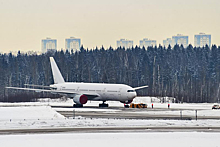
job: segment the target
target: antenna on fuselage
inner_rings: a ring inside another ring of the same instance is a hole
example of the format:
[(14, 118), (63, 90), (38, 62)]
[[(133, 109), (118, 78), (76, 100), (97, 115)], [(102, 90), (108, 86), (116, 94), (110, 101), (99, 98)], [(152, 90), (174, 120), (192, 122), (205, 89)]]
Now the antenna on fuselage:
[(59, 69), (53, 57), (50, 57), (50, 60), (52, 71), (54, 82), (54, 84), (64, 83), (65, 82), (62, 76), (62, 74), (61, 74)]

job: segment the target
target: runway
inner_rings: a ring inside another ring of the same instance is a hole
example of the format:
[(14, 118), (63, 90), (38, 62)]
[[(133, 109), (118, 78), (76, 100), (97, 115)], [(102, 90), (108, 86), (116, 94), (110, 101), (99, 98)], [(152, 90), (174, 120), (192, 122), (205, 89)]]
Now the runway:
[(58, 112), (66, 117), (73, 117), (80, 116), (88, 118), (100, 118), (117, 119), (154, 119), (173, 120), (192, 120), (192, 117), (182, 116), (183, 117), (175, 115), (171, 116), (167, 115), (158, 115), (140, 114), (129, 113), (117, 112), (113, 113), (97, 112), (78, 112), (62, 111), (58, 111)]
[(10, 129), (0, 130), (0, 135), (20, 134), (33, 134), (52, 133), (60, 133), (64, 132), (81, 133), (113, 133), (134, 132), (177, 132), (195, 132), (193, 131), (200, 132), (220, 132), (220, 127), (200, 127), (202, 126), (194, 127), (159, 127), (143, 126), (137, 127), (139, 126), (132, 126), (130, 127), (86, 127), (66, 128), (48, 128), (28, 129)]

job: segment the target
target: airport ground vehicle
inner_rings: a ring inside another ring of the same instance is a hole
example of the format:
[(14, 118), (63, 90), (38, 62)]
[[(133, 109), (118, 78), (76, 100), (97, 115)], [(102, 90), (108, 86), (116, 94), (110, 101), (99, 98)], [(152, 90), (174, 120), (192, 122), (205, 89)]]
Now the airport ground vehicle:
[(212, 107), (212, 109), (220, 109), (220, 106), (218, 104), (214, 104)]
[(147, 104), (140, 103), (138, 104), (131, 103), (130, 106), (130, 108), (147, 108)]

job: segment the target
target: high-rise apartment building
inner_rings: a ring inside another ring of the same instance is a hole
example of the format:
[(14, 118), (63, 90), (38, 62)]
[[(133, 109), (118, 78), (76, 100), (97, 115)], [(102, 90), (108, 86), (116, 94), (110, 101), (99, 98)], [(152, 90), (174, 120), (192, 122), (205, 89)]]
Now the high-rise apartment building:
[(180, 34), (176, 35), (178, 36), (172, 36), (172, 42), (173, 46), (177, 44), (179, 45), (183, 45), (185, 47), (189, 46), (188, 45), (188, 36), (184, 36)]
[(204, 33), (199, 33), (199, 35), (195, 35), (194, 38), (194, 46), (197, 47), (202, 47), (208, 45), (210, 48), (211, 44), (211, 35), (208, 35)]
[(142, 40), (140, 40), (140, 47), (144, 47), (142, 46), (146, 47), (151, 46), (156, 46), (156, 40), (152, 40), (145, 38)]
[(44, 53), (48, 51), (49, 50), (57, 50), (57, 40), (56, 39), (46, 38), (47, 39), (42, 39), (42, 46), (41, 50), (42, 48), (42, 53)]
[(123, 48), (124, 46), (125, 49), (130, 48), (133, 46), (133, 41), (129, 40), (121, 39), (117, 41), (117, 48), (122, 47)]
[(173, 46), (172, 41), (172, 39), (170, 38), (165, 39), (167, 40), (163, 40), (163, 46), (167, 47), (166, 48), (170, 45), (171, 46)]
[(65, 39), (65, 49), (69, 50), (69, 51), (73, 50), (75, 52), (80, 50), (81, 43), (81, 39), (72, 37)]

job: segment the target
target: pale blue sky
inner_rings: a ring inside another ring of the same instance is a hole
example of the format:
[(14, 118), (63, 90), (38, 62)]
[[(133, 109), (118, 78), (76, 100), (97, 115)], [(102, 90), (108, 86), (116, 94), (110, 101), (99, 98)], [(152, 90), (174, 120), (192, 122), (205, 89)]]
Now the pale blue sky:
[(220, 45), (220, 8), (219, 10), (220, 0), (0, 0), (0, 51), (3, 52), (22, 50), (23, 51), (33, 50), (37, 51), (41, 51), (41, 39), (48, 37), (57, 39), (58, 45), (58, 49), (65, 48), (65, 38), (72, 36), (81, 38), (84, 46), (90, 48), (100, 47), (102, 44), (105, 47), (116, 46), (116, 40), (123, 38), (134, 40), (134, 44), (139, 45), (139, 40), (146, 38), (155, 39), (157, 42), (162, 44), (162, 40), (177, 34), (189, 35), (189, 42), (193, 44), (194, 42), (194, 35), (203, 32), (212, 35), (212, 43), (215, 44)]

